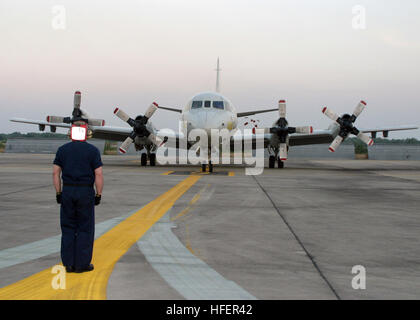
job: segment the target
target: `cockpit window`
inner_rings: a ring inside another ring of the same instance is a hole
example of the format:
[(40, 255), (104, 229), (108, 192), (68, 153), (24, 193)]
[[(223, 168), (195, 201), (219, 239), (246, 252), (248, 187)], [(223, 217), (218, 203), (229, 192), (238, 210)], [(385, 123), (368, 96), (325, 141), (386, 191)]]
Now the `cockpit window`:
[(222, 109), (222, 110), (224, 109), (224, 105), (223, 101), (213, 101), (213, 107), (218, 109)]
[(192, 107), (190, 108), (194, 109), (197, 109), (202, 107), (202, 101), (194, 101), (192, 103)]
[(204, 107), (209, 108), (210, 108), (211, 104), (211, 101), (205, 101), (204, 104), (205, 102)]

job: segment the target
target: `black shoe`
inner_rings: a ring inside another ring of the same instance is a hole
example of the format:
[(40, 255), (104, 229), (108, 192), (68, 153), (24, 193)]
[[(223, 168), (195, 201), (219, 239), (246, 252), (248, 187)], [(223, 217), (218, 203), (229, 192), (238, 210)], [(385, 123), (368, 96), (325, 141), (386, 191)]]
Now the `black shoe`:
[(93, 264), (89, 264), (89, 265), (83, 268), (79, 269), (75, 269), (75, 272), (78, 273), (88, 272), (94, 270), (94, 266)]
[(68, 266), (64, 267), (66, 268), (66, 270), (67, 273), (71, 273), (75, 272), (75, 268), (72, 266)]

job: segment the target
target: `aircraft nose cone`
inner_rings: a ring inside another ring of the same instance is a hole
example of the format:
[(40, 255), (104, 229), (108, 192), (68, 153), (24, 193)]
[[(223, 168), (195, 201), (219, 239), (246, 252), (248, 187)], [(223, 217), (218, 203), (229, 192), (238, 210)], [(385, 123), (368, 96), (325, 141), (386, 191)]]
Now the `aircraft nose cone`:
[(228, 128), (229, 124), (227, 120), (212, 110), (205, 110), (199, 114), (197, 114), (189, 120), (191, 130), (192, 129), (201, 129), (206, 130), (207, 134), (211, 134), (211, 129), (221, 129)]
[(197, 114), (190, 119), (189, 122), (191, 129), (205, 129), (207, 126), (207, 113), (205, 112), (201, 112), (203, 113)]

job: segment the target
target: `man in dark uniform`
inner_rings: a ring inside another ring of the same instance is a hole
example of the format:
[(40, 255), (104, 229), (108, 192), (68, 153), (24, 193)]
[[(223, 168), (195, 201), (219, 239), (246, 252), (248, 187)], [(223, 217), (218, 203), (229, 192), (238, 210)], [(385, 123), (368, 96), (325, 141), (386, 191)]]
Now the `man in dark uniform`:
[[(53, 182), (57, 193), (56, 195), (57, 203), (61, 204), (60, 217), (60, 221), (62, 233), (61, 248), (61, 256), (62, 262), (68, 272), (78, 272), (92, 271), (94, 267), (91, 263), (92, 257), (94, 238), (94, 206), (100, 203), (103, 186), (103, 177), (101, 156), (99, 150), (94, 146), (82, 139), (74, 140), (72, 137), (72, 141), (60, 147), (57, 152), (53, 167)], [(60, 173), (63, 181), (63, 189), (61, 189), (61, 184)], [(93, 187), (95, 183), (96, 189), (96, 195)], [(87, 129), (87, 126), (81, 126)]]

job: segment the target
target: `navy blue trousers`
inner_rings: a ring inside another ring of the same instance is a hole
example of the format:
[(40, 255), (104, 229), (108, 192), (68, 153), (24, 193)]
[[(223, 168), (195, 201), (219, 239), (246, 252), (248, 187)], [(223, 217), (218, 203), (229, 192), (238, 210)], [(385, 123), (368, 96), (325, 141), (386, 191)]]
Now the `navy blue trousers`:
[(95, 221), (94, 216), (94, 202), (95, 192), (92, 187), (83, 187), (63, 186), (60, 216), (60, 221), (62, 233), (61, 244), (61, 255), (63, 266), (72, 266), (78, 269), (84, 268), (91, 263), (92, 257), (94, 238)]

